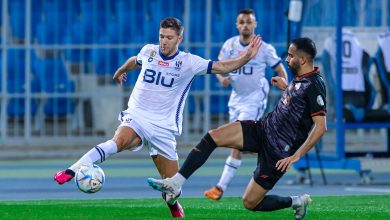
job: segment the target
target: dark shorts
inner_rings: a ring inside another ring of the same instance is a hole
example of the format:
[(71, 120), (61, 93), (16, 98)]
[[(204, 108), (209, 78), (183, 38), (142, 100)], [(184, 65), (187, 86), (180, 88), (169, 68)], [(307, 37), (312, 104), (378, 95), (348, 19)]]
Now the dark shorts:
[(277, 161), (284, 158), (286, 156), (279, 155), (275, 149), (269, 144), (267, 140), (264, 132), (261, 125), (261, 121), (240, 121), (242, 126), (244, 143), (243, 150), (241, 151), (247, 151), (251, 152), (258, 153), (257, 167), (253, 175), (254, 181), (267, 190), (271, 190), (277, 182), (284, 174), (285, 172), (278, 171), (275, 166)]

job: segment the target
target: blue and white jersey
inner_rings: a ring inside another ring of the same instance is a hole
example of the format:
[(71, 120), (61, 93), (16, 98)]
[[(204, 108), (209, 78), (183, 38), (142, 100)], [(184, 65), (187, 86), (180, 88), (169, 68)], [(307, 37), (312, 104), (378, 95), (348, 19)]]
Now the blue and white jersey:
[(125, 111), (135, 118), (142, 118), (142, 120), (147, 120), (151, 123), (163, 128), (171, 130), (177, 135), (180, 135), (182, 130), (182, 118), (185, 102), (192, 82), (195, 76), (205, 74), (211, 72), (212, 61), (204, 59), (198, 56), (185, 52), (179, 51), (171, 57), (167, 57), (160, 53), (159, 45), (146, 44), (141, 50), (137, 56), (136, 62), (142, 67), (134, 88), (128, 102), (128, 109)]
[[(364, 50), (359, 41), (357, 37), (349, 30), (343, 29), (342, 32), (342, 42), (343, 46), (342, 57), (342, 87), (343, 91), (350, 91), (365, 92), (365, 84), (363, 71), (362, 64), (363, 54)], [(331, 69), (334, 79), (336, 79), (336, 39), (333, 35), (325, 40), (324, 50), (328, 51), (331, 58)]]
[[(275, 48), (271, 45), (263, 41), (258, 54), (242, 67), (228, 74), (231, 80), (231, 84), (233, 89), (229, 101), (229, 106), (256, 105), (266, 105), (269, 91), (269, 83), (265, 77), (265, 70), (267, 66), (274, 68), (281, 62), (281, 58), (277, 56)], [(225, 41), (217, 59), (222, 60), (236, 58), (246, 53), (247, 47), (249, 45), (244, 45), (240, 42), (239, 36), (235, 36)]]

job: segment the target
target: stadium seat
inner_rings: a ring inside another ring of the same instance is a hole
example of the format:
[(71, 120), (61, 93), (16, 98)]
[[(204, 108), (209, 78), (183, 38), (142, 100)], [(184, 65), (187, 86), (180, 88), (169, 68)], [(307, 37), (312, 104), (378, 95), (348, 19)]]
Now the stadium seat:
[(9, 18), (11, 29), (12, 36), (19, 41), (20, 41), (24, 40), (25, 36), (25, 1), (23, 0), (12, 0), (14, 1), (9, 1)]
[[(9, 49), (7, 52), (7, 58), (8, 62), (7, 67), (7, 91), (11, 97), (7, 106), (7, 114), (12, 117), (23, 117), (26, 113), (25, 98), (19, 97), (12, 97), (15, 96), (25, 94), (27, 85), (25, 71), (25, 50), (17, 49)], [(36, 93), (40, 91), (39, 84), (34, 75), (30, 75), (30, 93)], [(36, 115), (38, 107), (36, 99), (31, 99), (30, 105), (31, 109), (30, 113), (33, 115)]]
[[(44, 106), (44, 111), (45, 115), (50, 117), (55, 116), (65, 116), (74, 112), (75, 108), (75, 103), (74, 98), (70, 97), (64, 97), (75, 92), (75, 85), (73, 80), (69, 79), (64, 63), (60, 60), (54, 59), (37, 59), (34, 63), (34, 71), (38, 78), (42, 92), (46, 93), (48, 97)], [(50, 97), (54, 95), (56, 97)]]
[(99, 49), (93, 49), (92, 52), (92, 61), (94, 68), (94, 72), (99, 75), (108, 75), (110, 76), (115, 73), (115, 72), (118, 67), (118, 63), (120, 51), (119, 49), (101, 49), (97, 48)]

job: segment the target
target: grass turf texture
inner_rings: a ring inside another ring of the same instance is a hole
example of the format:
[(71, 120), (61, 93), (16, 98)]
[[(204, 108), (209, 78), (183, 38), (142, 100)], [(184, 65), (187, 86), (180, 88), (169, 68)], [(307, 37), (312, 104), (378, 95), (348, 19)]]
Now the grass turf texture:
[[(99, 199), (95, 200), (49, 200), (27, 201), (0, 201), (0, 219), (90, 219), (172, 219), (168, 210), (164, 202), (160, 199)], [(339, 196), (313, 197), (314, 202), (310, 205), (308, 214), (305, 219), (363, 219), (367, 220), (374, 219), (390, 219), (390, 195), (381, 195), (373, 196)], [(186, 215), (186, 219), (278, 219), (293, 219), (293, 214), (291, 209), (286, 209), (273, 212), (251, 212), (244, 209), (241, 202), (241, 198), (235, 197), (226, 197), (221, 200), (214, 202), (204, 198), (183, 198), (180, 200), (185, 210)]]

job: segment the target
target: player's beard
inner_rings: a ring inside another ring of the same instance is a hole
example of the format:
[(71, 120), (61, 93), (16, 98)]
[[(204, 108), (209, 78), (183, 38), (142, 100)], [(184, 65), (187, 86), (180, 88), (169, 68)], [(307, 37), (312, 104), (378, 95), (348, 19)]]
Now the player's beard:
[(290, 69), (294, 76), (297, 76), (301, 68), (300, 64), (297, 62), (293, 62), (289, 64), (288, 65), (289, 69)]

